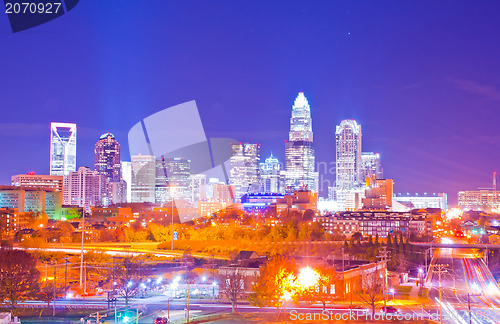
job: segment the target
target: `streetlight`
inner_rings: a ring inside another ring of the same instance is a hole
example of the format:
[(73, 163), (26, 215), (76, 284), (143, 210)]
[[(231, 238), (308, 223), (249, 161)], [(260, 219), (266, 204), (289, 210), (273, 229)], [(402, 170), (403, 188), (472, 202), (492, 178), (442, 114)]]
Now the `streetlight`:
[(393, 298), (392, 299), (394, 303), (394, 298), (395, 292), (394, 288), (390, 288), (389, 293), (392, 294)]
[(175, 187), (171, 185), (170, 184), (171, 200), (172, 207), (171, 216), (172, 235), (171, 248), (172, 252), (174, 248), (174, 199)]
[(301, 286), (308, 288), (308, 287), (315, 286), (319, 278), (319, 274), (314, 270), (308, 266), (307, 267), (301, 268), (299, 271), (298, 279)]
[(283, 295), (283, 303), (284, 309), (285, 323), (287, 323), (286, 305), (286, 302), (291, 299), (291, 294), (287, 291), (285, 291)]

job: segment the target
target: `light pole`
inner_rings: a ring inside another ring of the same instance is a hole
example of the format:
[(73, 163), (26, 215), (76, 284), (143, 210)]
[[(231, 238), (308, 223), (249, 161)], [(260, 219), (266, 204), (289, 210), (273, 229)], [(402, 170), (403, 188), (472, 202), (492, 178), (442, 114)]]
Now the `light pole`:
[(171, 215), (171, 220), (172, 232), (171, 249), (173, 252), (174, 248), (174, 197), (175, 187), (171, 185), (170, 184), (171, 200), (171, 208), (172, 206)]

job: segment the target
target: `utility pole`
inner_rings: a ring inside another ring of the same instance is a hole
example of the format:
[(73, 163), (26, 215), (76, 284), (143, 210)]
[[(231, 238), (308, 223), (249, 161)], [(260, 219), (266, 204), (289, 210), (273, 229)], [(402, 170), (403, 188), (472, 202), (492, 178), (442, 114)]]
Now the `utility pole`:
[(387, 311), (387, 297), (386, 292), (387, 268), (387, 259), (388, 255), (387, 246), (383, 246), (382, 249), (377, 257), (378, 258), (380, 258), (384, 265), (383, 270), (383, 280), (384, 284), (383, 288), (384, 302), (384, 310)]
[(440, 324), (444, 323), (443, 322), (443, 318), (442, 299), (442, 280), (441, 282), (442, 274), (449, 272), (444, 268), (448, 267), (448, 265), (442, 264), (435, 264), (433, 267), (433, 272), (438, 274), (439, 286), (439, 291), (440, 311)]
[(83, 292), (83, 275), (84, 249), (84, 240), (85, 222), (85, 211), (83, 211), (82, 214), (83, 214), (82, 219), (82, 230), (81, 247), (80, 274), (80, 280), (79, 285), (80, 283), (80, 288)]
[(67, 270), (68, 262), (68, 258), (65, 258), (66, 263), (65, 264), (65, 298), (67, 298)]
[(55, 317), (55, 312), (56, 294), (56, 264), (54, 264), (54, 270), (53, 274), (54, 278), (53, 285), (53, 317)]

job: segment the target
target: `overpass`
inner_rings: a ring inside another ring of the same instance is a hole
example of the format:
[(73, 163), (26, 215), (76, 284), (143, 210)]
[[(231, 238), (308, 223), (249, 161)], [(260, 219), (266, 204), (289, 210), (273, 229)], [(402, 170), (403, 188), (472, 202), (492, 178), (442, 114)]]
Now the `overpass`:
[(500, 244), (481, 244), (477, 243), (473, 244), (461, 243), (452, 243), (448, 244), (440, 243), (428, 243), (414, 242), (410, 242), (411, 245), (428, 248), (463, 248), (476, 249), (487, 250), (500, 249)]

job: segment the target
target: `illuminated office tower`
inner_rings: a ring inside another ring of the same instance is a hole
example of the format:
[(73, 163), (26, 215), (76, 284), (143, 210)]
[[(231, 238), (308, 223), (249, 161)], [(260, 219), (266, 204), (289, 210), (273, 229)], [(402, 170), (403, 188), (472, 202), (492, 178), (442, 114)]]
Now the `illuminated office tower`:
[(184, 158), (167, 158), (156, 161), (155, 182), (155, 202), (160, 203), (165, 203), (171, 201), (172, 197), (172, 190), (173, 192), (173, 198), (176, 199), (190, 200), (191, 196), (190, 187), (190, 177), (191, 161)]
[(194, 202), (203, 201), (207, 199), (206, 190), (207, 182), (207, 178), (206, 174), (195, 174), (190, 176), (190, 183), (191, 201)]
[(131, 202), (155, 202), (155, 156), (151, 155), (135, 155), (131, 157), (132, 175)]
[(351, 190), (361, 186), (360, 169), (361, 171), (361, 126), (357, 124), (355, 120), (343, 120), (340, 125), (336, 127), (336, 190)]
[(63, 123), (51, 122), (51, 134), (50, 157), (50, 175), (67, 175), (71, 172), (76, 171), (76, 124), (70, 123)]
[(94, 170), (105, 177), (107, 188), (105, 195), (103, 198), (103, 204), (106, 206), (113, 204), (126, 202), (126, 192), (127, 186), (126, 182), (122, 180), (121, 175), (120, 150), (120, 145), (113, 135), (109, 132), (102, 135), (95, 145), (94, 150), (95, 155), (94, 158)]
[(95, 155), (94, 162), (94, 170), (105, 176), (106, 180), (110, 182), (119, 182), (121, 178), (120, 151), (120, 145), (112, 133), (104, 133), (100, 138), (95, 145), (94, 150)]
[(381, 165), (381, 161), (379, 153), (367, 152), (362, 152), (361, 155), (360, 179), (360, 183), (364, 183), (367, 177), (372, 177), (370, 176), (375, 175), (377, 179), (383, 179), (383, 170)]
[(259, 164), (260, 187), (260, 191), (266, 193), (278, 193), (282, 192), (282, 175), (281, 164), (278, 159), (272, 155), (264, 161), (266, 162)]
[(307, 189), (318, 192), (318, 175), (315, 171), (315, 159), (313, 145), (312, 121), (309, 104), (303, 92), (300, 92), (296, 98), (292, 107), (292, 114), (290, 122), (290, 127), (289, 138), (285, 145), (285, 184), (288, 189)]
[(246, 193), (258, 191), (259, 187), (258, 164), (260, 157), (260, 144), (237, 143), (239, 144), (230, 144), (231, 153), (230, 162), (230, 185), (232, 185), (235, 191), (235, 199), (239, 200)]
[(125, 181), (126, 185), (126, 202), (129, 203), (131, 202), (132, 192), (132, 167), (131, 162), (127, 161), (121, 161), (121, 176), (124, 181)]

